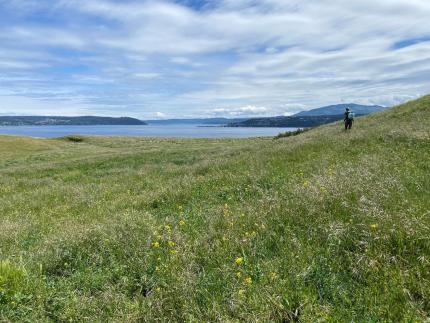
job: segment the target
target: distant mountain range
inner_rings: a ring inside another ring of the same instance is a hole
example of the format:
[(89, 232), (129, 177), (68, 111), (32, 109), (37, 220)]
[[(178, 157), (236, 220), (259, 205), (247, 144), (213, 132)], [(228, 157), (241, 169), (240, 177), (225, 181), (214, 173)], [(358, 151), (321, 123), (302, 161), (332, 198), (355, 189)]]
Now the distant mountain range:
[(9, 126), (38, 125), (42, 126), (47, 125), (146, 125), (145, 122), (134, 118), (124, 117), (119, 118), (103, 117), (92, 116), (70, 117), (44, 116), (0, 116), (0, 126)]
[(233, 127), (291, 127), (295, 128), (314, 127), (344, 119), (343, 118), (343, 114), (346, 108), (348, 107), (358, 115), (364, 115), (385, 110), (387, 107), (377, 106), (378, 105), (371, 106), (354, 104), (344, 104), (332, 105), (306, 111), (303, 111), (292, 116), (284, 116), (260, 118), (253, 118), (243, 121), (230, 123), (226, 126)]
[(324, 116), (331, 115), (329, 116), (338, 115), (342, 115), (347, 107), (351, 109), (357, 114), (364, 115), (385, 110), (387, 108), (382, 106), (374, 105), (362, 105), (350, 103), (351, 104), (344, 104), (332, 105), (301, 112), (296, 114), (295, 116)]
[(282, 127), (301, 128), (314, 127), (325, 124), (337, 121), (343, 119), (343, 115), (337, 115), (333, 116), (280, 116), (276, 117), (254, 118), (246, 120), (241, 122), (230, 123), (226, 126), (231, 127)]

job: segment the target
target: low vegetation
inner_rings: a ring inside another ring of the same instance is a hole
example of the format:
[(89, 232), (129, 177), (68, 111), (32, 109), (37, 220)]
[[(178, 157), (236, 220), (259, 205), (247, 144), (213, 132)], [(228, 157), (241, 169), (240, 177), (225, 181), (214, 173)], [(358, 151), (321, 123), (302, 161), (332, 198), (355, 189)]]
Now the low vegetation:
[(79, 144), (70, 140), (0, 137), (0, 321), (161, 321), (245, 321), (250, 322), (329, 321), (424, 321), (430, 318), (430, 96), (389, 110), (357, 119), (352, 131), (344, 132), (341, 122), (316, 128), (296, 136), (274, 140), (270, 138), (246, 139), (173, 139), (85, 137)]
[(274, 137), (275, 140), (283, 138), (291, 137), (292, 136), (296, 136), (306, 132), (312, 129), (310, 128), (300, 128), (294, 131), (288, 131), (283, 133), (279, 133), (278, 135)]
[(77, 135), (69, 135), (64, 137), (64, 140), (77, 143), (82, 142), (85, 140), (85, 137)]

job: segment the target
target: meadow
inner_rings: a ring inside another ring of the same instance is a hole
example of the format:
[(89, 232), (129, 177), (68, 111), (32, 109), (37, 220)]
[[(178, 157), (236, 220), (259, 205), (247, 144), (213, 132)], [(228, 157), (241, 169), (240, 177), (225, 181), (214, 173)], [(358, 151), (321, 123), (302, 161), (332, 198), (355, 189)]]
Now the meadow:
[(346, 133), (339, 122), (284, 138), (224, 139), (167, 139), (75, 136), (55, 139), (41, 139), (0, 136), (0, 321), (47, 322), (165, 321), (210, 322), (425, 321), (430, 319), (430, 95), (386, 111), (357, 119), (352, 131)]

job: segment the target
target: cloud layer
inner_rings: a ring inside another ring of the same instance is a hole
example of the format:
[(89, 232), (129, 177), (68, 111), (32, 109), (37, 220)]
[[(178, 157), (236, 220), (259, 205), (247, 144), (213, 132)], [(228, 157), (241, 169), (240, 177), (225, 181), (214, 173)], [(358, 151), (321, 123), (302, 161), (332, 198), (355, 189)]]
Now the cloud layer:
[(212, 115), (241, 116), (288, 114), (307, 108), (342, 102), (350, 102), (392, 105), (430, 92), (430, 2), (423, 0), (344, 1), (340, 0), (234, 0), (130, 1), (96, 0), (0, 0), (0, 55), (0, 114), (69, 114), (128, 115), (144, 118), (161, 117), (184, 117)]

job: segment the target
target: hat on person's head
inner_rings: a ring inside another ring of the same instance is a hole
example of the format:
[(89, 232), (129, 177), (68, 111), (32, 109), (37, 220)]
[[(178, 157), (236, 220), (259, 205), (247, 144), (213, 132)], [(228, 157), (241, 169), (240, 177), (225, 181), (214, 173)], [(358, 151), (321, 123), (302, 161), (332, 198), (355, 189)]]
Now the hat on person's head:
[(349, 111), (350, 110), (347, 106), (346, 110)]

